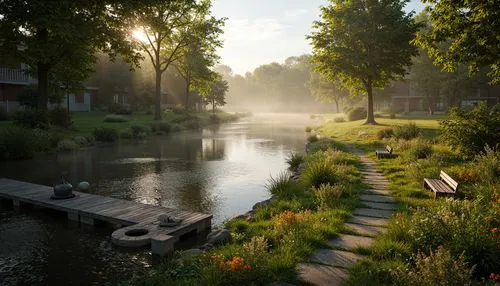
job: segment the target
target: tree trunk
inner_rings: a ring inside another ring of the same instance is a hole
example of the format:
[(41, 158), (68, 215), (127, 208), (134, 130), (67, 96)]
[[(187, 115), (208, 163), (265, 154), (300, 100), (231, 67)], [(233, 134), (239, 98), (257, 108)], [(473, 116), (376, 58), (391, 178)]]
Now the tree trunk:
[(188, 75), (188, 78), (186, 80), (186, 88), (185, 93), (186, 91), (185, 100), (185, 110), (188, 111), (189, 107), (189, 103), (190, 87), (190, 79)]
[(37, 110), (44, 112), (47, 110), (48, 94), (48, 74), (49, 68), (48, 64), (39, 62), (37, 64), (37, 73), (38, 85), (37, 106)]
[(376, 122), (374, 118), (373, 101), (373, 91), (372, 82), (370, 81), (368, 81), (365, 85), (368, 97), (367, 114), (367, 118), (365, 122), (365, 124), (369, 124), (371, 125), (376, 124)]
[(212, 113), (215, 114), (215, 110), (216, 104), (214, 99), (212, 102)]
[(336, 113), (339, 113), (339, 101), (337, 100), (335, 100), (336, 108)]
[(157, 64), (155, 70), (155, 79), (156, 83), (155, 92), (155, 109), (154, 120), (160, 120), (162, 119), (161, 110), (161, 73), (159, 57), (157, 57)]

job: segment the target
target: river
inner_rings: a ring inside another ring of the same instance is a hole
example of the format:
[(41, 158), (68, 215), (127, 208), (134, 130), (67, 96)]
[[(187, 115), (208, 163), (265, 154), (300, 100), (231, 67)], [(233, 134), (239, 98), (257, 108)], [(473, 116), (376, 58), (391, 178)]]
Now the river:
[[(213, 214), (212, 225), (220, 225), (227, 219), (247, 211), (256, 203), (270, 196), (265, 187), (266, 182), (270, 176), (278, 174), (286, 169), (285, 158), (292, 152), (303, 152), (306, 139), (305, 126), (315, 124), (306, 114), (257, 114), (236, 122), (208, 128), (194, 132), (185, 132), (150, 138), (143, 142), (123, 143), (111, 146), (89, 148), (69, 153), (62, 153), (40, 156), (32, 160), (0, 162), (0, 176), (45, 185), (53, 185), (57, 183), (62, 172), (67, 172), (67, 179), (76, 186), (79, 181), (90, 181), (90, 193), (119, 198), (149, 204)], [(112, 230), (109, 226), (90, 227), (75, 225), (58, 213), (37, 208), (14, 210), (10, 203), (3, 201), (0, 205), (0, 285), (101, 285), (122, 280), (151, 266), (153, 260), (148, 250), (128, 250), (111, 246), (109, 237)]]

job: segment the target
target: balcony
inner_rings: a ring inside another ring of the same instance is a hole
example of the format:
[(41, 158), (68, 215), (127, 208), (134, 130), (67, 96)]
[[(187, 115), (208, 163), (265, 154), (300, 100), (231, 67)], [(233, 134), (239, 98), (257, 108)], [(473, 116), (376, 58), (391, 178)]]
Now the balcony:
[(15, 84), (26, 85), (31, 82), (33, 80), (20, 69), (16, 69), (4, 67), (0, 67), (0, 83)]

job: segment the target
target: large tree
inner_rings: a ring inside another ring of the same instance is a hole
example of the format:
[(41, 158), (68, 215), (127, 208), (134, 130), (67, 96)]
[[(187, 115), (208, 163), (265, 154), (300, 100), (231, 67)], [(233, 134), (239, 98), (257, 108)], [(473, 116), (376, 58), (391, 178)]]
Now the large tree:
[[(124, 20), (122, 6), (114, 1), (89, 0), (85, 1), (72, 1), (66, 0), (54, 2), (39, 0), (0, 0), (0, 26), (1, 52), (12, 55), (29, 66), (29, 72), (36, 76), (38, 83), (38, 94), (37, 109), (43, 112), (47, 109), (50, 79), (62, 73), (55, 72), (58, 66), (71, 63), (60, 69), (75, 69), (71, 73), (79, 76), (73, 80), (80, 81), (89, 73), (88, 64), (96, 61), (95, 53), (100, 50), (108, 53), (113, 57), (118, 53), (126, 55), (126, 59), (134, 61), (138, 60), (138, 55), (133, 53), (131, 42), (127, 41), (126, 31), (123, 27)], [(67, 75), (62, 81), (68, 80)]]
[(366, 92), (368, 99), (366, 124), (376, 124), (373, 109), (373, 87), (383, 88), (392, 80), (402, 78), (406, 72), (406, 67), (411, 66), (411, 57), (417, 54), (417, 49), (410, 44), (417, 30), (417, 26), (414, 22), (411, 13), (406, 15), (403, 9), (408, 0), (330, 0), (330, 5), (321, 8), (321, 20), (313, 23), (314, 30), (308, 38), (312, 41), (313, 49), (313, 60), (316, 65), (317, 71), (331, 78), (337, 78), (349, 90)]
[[(219, 27), (222, 21), (208, 16), (210, 15), (211, 1), (207, 0), (200, 1), (192, 0), (165, 1), (163, 0), (151, 0), (137, 3), (133, 3), (132, 7), (135, 7), (133, 17), (137, 29), (136, 34), (141, 49), (146, 52), (154, 67), (155, 71), (155, 110), (154, 117), (157, 121), (161, 119), (161, 77), (171, 64), (179, 60), (183, 57), (183, 51), (190, 45), (193, 40), (193, 36), (198, 35), (199, 38), (204, 37), (210, 37), (215, 33), (219, 33)], [(209, 25), (215, 25), (215, 28)]]
[(210, 90), (205, 98), (205, 103), (207, 104), (211, 104), (212, 106), (212, 113), (214, 113), (215, 115), (216, 106), (222, 106), (226, 104), (225, 97), (226, 99), (226, 94), (229, 89), (227, 81), (221, 79), (220, 75), (216, 75), (218, 79), (214, 81), (210, 89)]
[(454, 71), (457, 67), (456, 63), (460, 62), (468, 65), (469, 71), (473, 74), (478, 72), (481, 67), (486, 66), (490, 68), (489, 75), (492, 83), (500, 83), (500, 7), (498, 1), (464, 1), (442, 0), (424, 0), (422, 2), (432, 4), (426, 9), (430, 14), (430, 21), (432, 29), (422, 31), (417, 34), (416, 43), (428, 50), (429, 54), (436, 64), (449, 71)]

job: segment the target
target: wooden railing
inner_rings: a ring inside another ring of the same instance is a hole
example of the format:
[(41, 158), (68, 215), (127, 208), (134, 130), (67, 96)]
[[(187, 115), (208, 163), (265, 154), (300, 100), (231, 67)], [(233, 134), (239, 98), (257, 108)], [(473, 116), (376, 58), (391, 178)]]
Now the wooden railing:
[(30, 77), (24, 73), (21, 69), (15, 69), (3, 67), (0, 67), (0, 83), (9, 83), (28, 84)]

